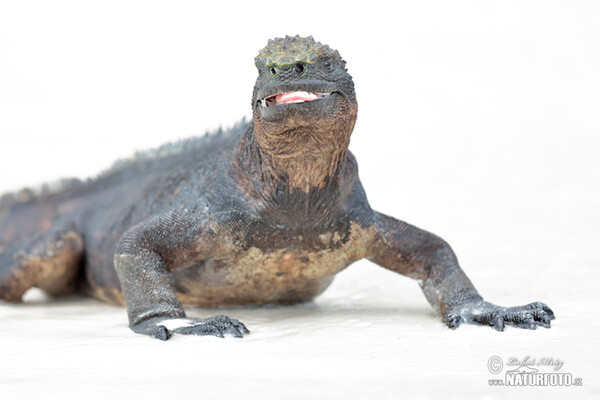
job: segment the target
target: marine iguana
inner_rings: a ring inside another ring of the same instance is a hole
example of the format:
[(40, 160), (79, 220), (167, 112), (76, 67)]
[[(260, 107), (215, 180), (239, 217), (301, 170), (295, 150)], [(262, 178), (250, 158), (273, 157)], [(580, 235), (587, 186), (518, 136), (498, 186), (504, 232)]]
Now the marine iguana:
[(242, 122), (229, 131), (166, 146), (117, 165), (97, 178), (82, 182), (74, 180), (38, 195), (25, 191), (18, 195), (5, 195), (0, 202), (0, 301), (19, 301), (26, 290), (35, 286), (56, 297), (81, 291), (105, 302), (126, 305), (131, 329), (166, 341), (173, 333), (241, 337), (250, 331), (240, 322), (223, 315), (205, 319), (188, 318), (181, 304), (211, 307), (229, 305), (289, 304), (309, 301), (326, 289), (336, 274), (363, 257), (383, 267), (417, 280), (427, 299), (449, 328), (456, 328), (462, 323), (488, 325), (502, 332), (506, 324), (522, 328), (548, 327), (555, 314), (542, 302), (507, 308), (485, 302), (460, 267), (450, 246), (439, 237), (371, 209), (358, 177), (356, 160), (348, 148), (358, 109), (353, 81), (339, 52), (310, 38), (288, 37), (270, 40), (254, 60), (259, 73), (252, 97), (253, 121)]

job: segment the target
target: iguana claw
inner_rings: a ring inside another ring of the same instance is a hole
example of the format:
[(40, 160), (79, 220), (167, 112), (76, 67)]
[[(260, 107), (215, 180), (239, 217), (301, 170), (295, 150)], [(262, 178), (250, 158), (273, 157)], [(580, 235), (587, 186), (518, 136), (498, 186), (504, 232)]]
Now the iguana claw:
[(458, 327), (462, 322), (483, 325), (488, 325), (499, 331), (503, 331), (506, 325), (512, 326), (525, 329), (536, 329), (538, 325), (547, 328), (551, 327), (550, 321), (555, 319), (554, 312), (545, 304), (541, 302), (534, 302), (523, 306), (509, 307), (503, 307), (481, 300), (473, 300), (451, 308), (446, 314), (444, 318), (446, 324), (449, 328), (454, 329)]
[(217, 315), (206, 319), (190, 318), (180, 318), (154, 319), (146, 321), (132, 328), (135, 332), (149, 335), (161, 340), (167, 340), (171, 337), (173, 333), (186, 335), (209, 336), (214, 336), (222, 338), (226, 335), (230, 335), (237, 338), (241, 338), (250, 332), (243, 323), (235, 319), (230, 318), (224, 315)]

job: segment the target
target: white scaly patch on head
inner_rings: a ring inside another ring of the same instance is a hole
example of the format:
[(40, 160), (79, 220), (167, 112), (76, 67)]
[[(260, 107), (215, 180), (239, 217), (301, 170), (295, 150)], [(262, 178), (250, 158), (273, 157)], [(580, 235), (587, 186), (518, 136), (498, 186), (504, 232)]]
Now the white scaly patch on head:
[(156, 324), (158, 326), (164, 326), (165, 328), (169, 330), (173, 330), (184, 327), (192, 326), (195, 324), (191, 321), (193, 320), (185, 319), (168, 319), (161, 321)]

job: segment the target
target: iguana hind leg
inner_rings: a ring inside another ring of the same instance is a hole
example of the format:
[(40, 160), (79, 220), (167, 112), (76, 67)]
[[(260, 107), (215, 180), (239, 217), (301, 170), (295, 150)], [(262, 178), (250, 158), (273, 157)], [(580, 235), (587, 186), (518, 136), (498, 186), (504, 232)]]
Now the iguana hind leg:
[(0, 248), (0, 300), (9, 301), (20, 301), (23, 294), (32, 287), (38, 287), (51, 296), (72, 294), (76, 289), (79, 268), (84, 250), (84, 242), (82, 236), (73, 230), (47, 232), (41, 235), (34, 236), (18, 245), (6, 248)]

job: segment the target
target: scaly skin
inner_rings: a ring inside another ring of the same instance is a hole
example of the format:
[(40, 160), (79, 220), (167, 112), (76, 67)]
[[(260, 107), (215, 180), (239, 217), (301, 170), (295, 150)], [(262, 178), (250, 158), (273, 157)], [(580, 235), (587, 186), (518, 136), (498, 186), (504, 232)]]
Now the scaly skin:
[[(554, 314), (545, 304), (537, 302), (518, 307), (505, 308), (485, 302), (461, 269), (451, 248), (441, 238), (371, 209), (358, 177), (356, 161), (347, 148), (358, 112), (354, 84), (338, 52), (309, 38), (289, 37), (270, 41), (255, 60), (259, 73), (252, 99), (253, 121), (240, 124), (228, 132), (189, 141), (118, 166), (94, 180), (66, 185), (42, 196), (6, 197), (0, 203), (0, 300), (18, 301), (26, 290), (35, 285), (56, 296), (71, 293), (78, 289), (106, 302), (126, 305), (132, 330), (166, 340), (173, 333), (240, 337), (249, 332), (242, 323), (222, 315), (205, 319), (186, 318), (182, 303), (204, 306), (305, 302), (326, 289), (335, 274), (363, 257), (386, 268), (418, 280), (428, 301), (451, 329), (463, 322), (488, 325), (503, 331), (505, 324), (523, 328), (549, 327)], [(284, 103), (278, 93), (298, 92), (304, 103)]]

